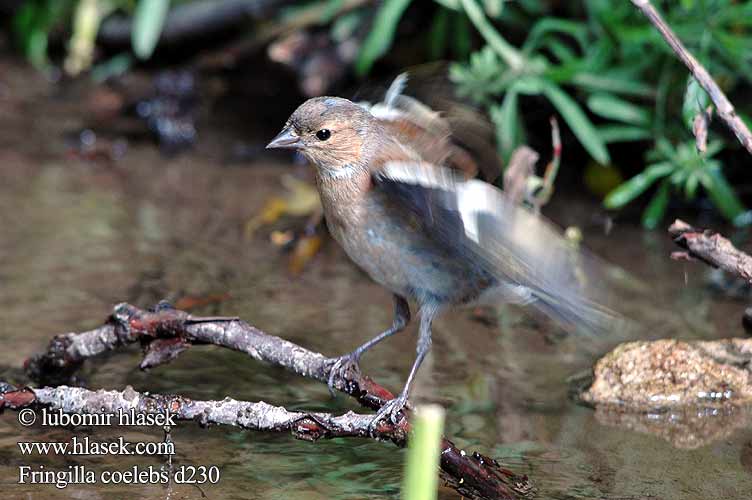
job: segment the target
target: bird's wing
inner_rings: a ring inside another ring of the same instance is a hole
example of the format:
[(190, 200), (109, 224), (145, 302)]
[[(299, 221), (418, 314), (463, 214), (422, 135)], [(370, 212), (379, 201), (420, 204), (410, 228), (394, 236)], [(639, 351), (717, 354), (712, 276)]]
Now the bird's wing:
[(510, 282), (528, 287), (537, 299), (533, 304), (568, 329), (597, 334), (623, 328), (623, 318), (607, 306), (609, 291), (602, 279), (606, 266), (595, 257), (566, 240), (553, 224), (510, 201), (501, 190), (487, 183), (473, 179), (467, 180), (451, 170), (426, 163), (412, 162), (387, 162), (374, 176), (374, 186), (392, 201), (423, 221), (432, 238), (467, 258), (478, 261), (487, 272), (504, 282)]
[[(403, 92), (407, 83), (407, 75), (403, 73), (396, 77), (386, 92), (383, 101), (372, 105), (365, 103), (360, 103), (368, 109), (388, 133), (418, 154), (425, 161), (439, 165), (443, 165), (463, 172), (466, 178), (476, 177), (479, 172), (478, 164), (471, 153), (456, 142), (450, 121), (441, 113), (433, 109), (414, 97), (407, 96)], [(498, 172), (489, 174), (489, 170), (483, 172), (485, 179), (492, 181), (498, 176)]]

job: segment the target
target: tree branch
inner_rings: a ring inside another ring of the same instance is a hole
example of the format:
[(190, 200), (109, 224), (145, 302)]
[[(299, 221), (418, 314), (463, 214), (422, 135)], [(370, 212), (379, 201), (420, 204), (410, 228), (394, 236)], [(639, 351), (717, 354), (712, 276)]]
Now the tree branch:
[(713, 267), (720, 268), (730, 273), (740, 277), (752, 283), (752, 257), (746, 253), (739, 250), (727, 239), (721, 235), (708, 230), (696, 229), (678, 218), (669, 228), (668, 232), (672, 235), (674, 243), (686, 250), (682, 252), (673, 252), (671, 258), (678, 260), (688, 260), (697, 259)]
[[(104, 325), (91, 331), (58, 335), (53, 338), (46, 352), (35, 356), (24, 362), (28, 375), (41, 383), (61, 383), (69, 381), (86, 359), (138, 342), (144, 346), (145, 354), (140, 366), (145, 369), (169, 362), (194, 344), (212, 344), (245, 353), (254, 359), (283, 367), (297, 374), (326, 383), (334, 360), (262, 331), (237, 318), (217, 317), (195, 317), (161, 302), (154, 311), (145, 311), (129, 304), (122, 303), (116, 306)], [(516, 499), (533, 492), (527, 476), (519, 476), (501, 466), (494, 460), (476, 453), (468, 455), (444, 437), (441, 444), (441, 466), (444, 481), (466, 497), (486, 499)], [(373, 417), (351, 414), (335, 417), (328, 414), (298, 413), (260, 403), (239, 402), (227, 399), (229, 405), (266, 405), (248, 407), (250, 412), (273, 413), (278, 419), (279, 428), (259, 429), (292, 431), (296, 437), (307, 438), (291, 426), (297, 420), (312, 428), (308, 432), (319, 437), (352, 435), (365, 436), (370, 434), (360, 434), (365, 418), (369, 424)], [(334, 380), (335, 388), (354, 397), (365, 407), (377, 409), (394, 397), (392, 393), (364, 375), (350, 371)], [(395, 425), (380, 421), (373, 431), (372, 438), (389, 439), (402, 447), (411, 425), (403, 418)], [(196, 408), (206, 409), (211, 403), (194, 402), (178, 396), (147, 396), (153, 398), (161, 398), (157, 402), (165, 407), (176, 404), (195, 417), (202, 414)], [(34, 401), (47, 403), (53, 399), (38, 400), (41, 394), (51, 398), (46, 389), (28, 389), (29, 393), (13, 392), (15, 398), (32, 397)], [(119, 392), (87, 392), (93, 396), (104, 393), (117, 402)], [(220, 421), (212, 422), (243, 426), (235, 420)], [(349, 428), (352, 434), (340, 434)]]
[(733, 132), (744, 147), (752, 154), (752, 134), (747, 126), (736, 113), (733, 105), (707, 71), (686, 48), (662, 17), (649, 0), (631, 0), (634, 5), (639, 8), (656, 28), (679, 58), (688, 68), (698, 82), (709, 95), (716, 107), (719, 115)]
[(340, 416), (324, 413), (295, 412), (263, 402), (247, 402), (226, 398), (220, 401), (198, 401), (176, 395), (164, 395), (139, 393), (129, 386), (123, 391), (91, 390), (75, 387), (61, 386), (54, 388), (28, 388), (8, 390), (0, 395), (0, 409), (6, 406), (14, 410), (32, 407), (44, 407), (74, 414), (115, 413), (133, 410), (139, 413), (170, 413), (178, 421), (197, 421), (201, 426), (216, 425), (225, 425), (251, 430), (274, 432), (289, 432), (298, 439), (313, 441), (323, 438), (346, 437), (371, 437), (381, 440), (390, 440), (403, 447), (407, 436), (407, 427), (388, 423), (379, 427), (377, 435), (371, 435), (369, 428), (372, 416), (348, 412)]
[[(330, 369), (336, 361), (276, 336), (267, 334), (237, 318), (211, 317), (195, 317), (161, 302), (154, 311), (146, 311), (126, 303), (117, 304), (103, 326), (87, 332), (58, 335), (52, 339), (46, 352), (32, 357), (24, 363), (28, 376), (41, 384), (57, 385), (70, 382), (72, 376), (85, 360), (122, 347), (127, 344), (142, 343), (145, 354), (140, 366), (143, 370), (174, 360), (181, 352), (196, 344), (212, 344), (245, 353), (254, 359), (282, 367), (301, 376), (327, 383)], [(347, 378), (335, 377), (335, 388), (356, 398), (362, 405), (377, 410), (388, 400), (394, 397), (392, 393), (359, 373), (348, 373)]]

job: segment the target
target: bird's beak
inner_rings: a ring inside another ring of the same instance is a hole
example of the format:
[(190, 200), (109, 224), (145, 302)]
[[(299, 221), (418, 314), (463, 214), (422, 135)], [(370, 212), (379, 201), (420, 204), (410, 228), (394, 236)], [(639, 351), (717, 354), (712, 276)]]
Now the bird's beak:
[(299, 148), (301, 144), (300, 137), (293, 131), (291, 127), (285, 127), (266, 147), (266, 149), (295, 149)]

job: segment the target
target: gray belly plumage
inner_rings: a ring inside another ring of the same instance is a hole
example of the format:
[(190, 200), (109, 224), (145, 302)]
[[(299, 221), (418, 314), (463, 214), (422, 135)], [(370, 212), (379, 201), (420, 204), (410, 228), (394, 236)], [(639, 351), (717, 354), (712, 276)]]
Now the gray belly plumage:
[(420, 225), (390, 213), (383, 206), (370, 204), (357, 217), (349, 220), (357, 220), (357, 224), (349, 224), (333, 218), (329, 223), (331, 233), (353, 261), (369, 274), (372, 279), (399, 295), (416, 299), (419, 303), (460, 304), (471, 302), (499, 284), (468, 256), (460, 254), (456, 249), (448, 248), (433, 240), (421, 230)]

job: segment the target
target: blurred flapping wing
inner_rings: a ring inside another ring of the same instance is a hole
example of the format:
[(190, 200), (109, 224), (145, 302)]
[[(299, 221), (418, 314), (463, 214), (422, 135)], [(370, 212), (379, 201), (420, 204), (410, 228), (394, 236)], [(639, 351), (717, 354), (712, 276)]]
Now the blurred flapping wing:
[[(413, 97), (404, 94), (408, 77), (404, 73), (397, 76), (385, 93), (383, 101), (373, 104), (363, 102), (359, 103), (371, 112), (388, 133), (413, 150), (425, 161), (439, 165), (443, 165), (462, 172), (467, 179), (480, 175), (490, 183), (498, 177), (500, 164), (488, 161), (484, 162), (482, 171), (471, 150), (485, 150), (477, 142), (486, 146), (488, 141), (483, 139), (484, 134), (478, 132), (479, 124), (483, 123), (482, 119), (468, 108), (456, 102), (445, 100), (441, 103), (447, 108), (440, 112)], [(470, 150), (457, 141), (459, 135), (458, 126), (462, 129), (467, 129), (477, 141)], [(458, 117), (457, 123), (452, 123), (452, 117)], [(469, 123), (475, 124), (472, 128)]]
[(447, 246), (468, 259), (474, 259), (501, 282), (510, 282), (529, 288), (536, 299), (532, 304), (568, 330), (594, 334), (604, 334), (622, 332), (628, 323), (611, 308), (611, 293), (605, 279), (606, 265), (583, 249), (565, 239), (553, 224), (509, 200), (502, 191), (487, 183), (473, 179), (467, 180), (454, 171), (428, 163), (412, 162), (388, 162), (374, 177), (374, 185), (394, 202), (413, 214), (426, 225), (426, 230), (438, 244)]

